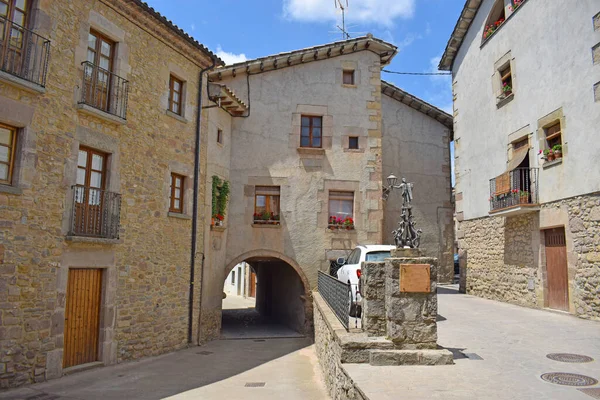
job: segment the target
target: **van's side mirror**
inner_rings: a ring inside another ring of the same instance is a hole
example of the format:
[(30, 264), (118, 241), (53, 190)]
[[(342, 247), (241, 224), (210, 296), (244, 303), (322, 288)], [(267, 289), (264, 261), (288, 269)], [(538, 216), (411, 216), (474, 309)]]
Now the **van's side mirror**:
[(341, 257), (337, 259), (336, 263), (341, 266), (342, 265), (346, 264), (345, 263), (345, 259)]

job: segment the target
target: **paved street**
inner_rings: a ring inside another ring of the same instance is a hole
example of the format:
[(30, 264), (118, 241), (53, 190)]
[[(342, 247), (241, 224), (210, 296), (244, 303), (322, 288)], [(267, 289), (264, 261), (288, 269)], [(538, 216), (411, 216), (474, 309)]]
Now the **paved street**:
[[(311, 339), (303, 338), (287, 339), (268, 339), (263, 341), (247, 340), (222, 340), (212, 342), (202, 347), (196, 347), (149, 359), (82, 372), (51, 381), (8, 392), (0, 392), (0, 399), (55, 400), (92, 400), (109, 399), (146, 400), (167, 398), (172, 399), (199, 400), (228, 398), (233, 399), (252, 399), (321, 400), (328, 399)], [(247, 383), (265, 382), (264, 387), (245, 387)]]
[[(367, 365), (347, 364), (345, 368), (371, 400), (386, 400), (397, 399), (410, 400), (433, 399), (456, 400), (460, 399), (535, 400), (545, 399), (588, 400), (596, 399), (574, 387), (562, 386), (540, 380), (540, 375), (551, 372), (568, 372), (582, 374), (600, 380), (600, 322), (582, 320), (569, 315), (525, 308), (460, 294), (453, 290), (439, 289), (439, 344), (452, 350), (460, 357), (453, 366), (395, 367), (375, 367)], [(575, 364), (553, 361), (545, 357), (550, 353), (575, 353), (592, 357), (596, 361), (580, 364)], [(469, 354), (471, 358), (461, 357), (460, 352)], [(600, 392), (600, 385), (595, 385), (596, 392)]]

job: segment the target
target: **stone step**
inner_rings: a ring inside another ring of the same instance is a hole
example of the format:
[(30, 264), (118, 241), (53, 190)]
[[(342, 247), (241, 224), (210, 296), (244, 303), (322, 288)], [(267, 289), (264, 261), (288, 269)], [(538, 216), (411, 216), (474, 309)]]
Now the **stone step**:
[(454, 364), (453, 359), (453, 354), (449, 351), (445, 349), (424, 349), (422, 350), (371, 350), (369, 357), (369, 364), (375, 366), (388, 366), (411, 365), (449, 365)]

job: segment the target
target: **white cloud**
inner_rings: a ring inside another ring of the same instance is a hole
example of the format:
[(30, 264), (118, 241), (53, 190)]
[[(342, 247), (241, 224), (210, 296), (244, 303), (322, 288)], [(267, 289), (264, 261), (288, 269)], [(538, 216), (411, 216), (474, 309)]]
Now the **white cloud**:
[(243, 53), (237, 54), (229, 52), (224, 51), (219, 44), (217, 47), (216, 55), (220, 58), (228, 65), (246, 61), (247, 59), (246, 55)]
[[(395, 19), (400, 18), (408, 19), (414, 15), (415, 5), (416, 0), (349, 0), (349, 4), (346, 10), (346, 21), (351, 22), (373, 23), (385, 26), (392, 26)], [(330, 0), (283, 0), (283, 12), (285, 17), (295, 20), (307, 22), (319, 22), (336, 21), (341, 20), (341, 10), (334, 8), (334, 3)], [(345, 7), (347, 0), (340, 0)]]

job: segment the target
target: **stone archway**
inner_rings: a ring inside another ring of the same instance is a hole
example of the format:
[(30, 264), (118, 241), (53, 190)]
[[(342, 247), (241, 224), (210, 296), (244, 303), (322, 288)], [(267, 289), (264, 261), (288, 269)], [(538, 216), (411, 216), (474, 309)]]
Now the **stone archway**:
[(304, 272), (295, 260), (281, 253), (270, 250), (253, 250), (240, 255), (228, 262), (223, 272), (223, 282), (238, 263), (245, 261), (257, 271), (256, 309), (262, 316), (269, 317), (303, 335), (312, 335), (312, 301), (310, 284)]

